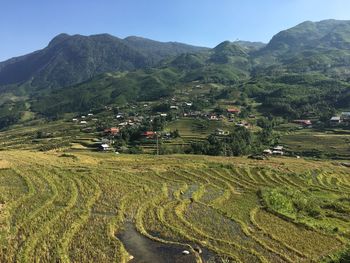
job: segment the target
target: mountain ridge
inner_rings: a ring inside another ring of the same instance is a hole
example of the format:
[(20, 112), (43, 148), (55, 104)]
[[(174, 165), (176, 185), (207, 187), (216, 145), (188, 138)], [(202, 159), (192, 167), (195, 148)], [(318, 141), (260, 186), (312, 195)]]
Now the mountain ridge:
[(53, 38), (45, 48), (19, 57), (12, 58), (0, 63), (0, 86), (22, 83), (30, 81), (33, 86), (42, 88), (45, 87), (62, 87), (76, 84), (102, 73), (116, 71), (126, 71), (149, 67), (153, 66), (165, 58), (178, 55), (182, 53), (195, 52), (207, 49), (203, 47), (197, 47), (180, 43), (169, 42), (169, 43), (155, 41), (143, 38), (137, 40), (130, 38), (127, 40), (116, 37), (109, 34), (99, 34), (87, 36), (77, 34), (71, 35), (62, 33)]

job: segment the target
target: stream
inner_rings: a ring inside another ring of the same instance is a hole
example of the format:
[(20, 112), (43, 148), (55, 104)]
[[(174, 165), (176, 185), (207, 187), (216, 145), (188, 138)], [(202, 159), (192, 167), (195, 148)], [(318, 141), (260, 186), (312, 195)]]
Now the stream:
[(124, 225), (124, 230), (116, 236), (121, 240), (129, 254), (131, 254), (134, 258), (128, 262), (133, 263), (194, 263), (196, 262), (194, 254), (184, 255), (182, 253), (183, 250), (188, 250), (188, 248), (181, 246), (166, 244), (154, 241), (140, 234), (132, 223), (129, 222)]

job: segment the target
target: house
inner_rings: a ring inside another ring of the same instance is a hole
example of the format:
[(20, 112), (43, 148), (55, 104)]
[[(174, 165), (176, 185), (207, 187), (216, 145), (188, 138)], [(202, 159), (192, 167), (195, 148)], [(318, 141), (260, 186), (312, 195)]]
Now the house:
[(249, 126), (249, 124), (247, 122), (243, 121), (239, 122), (238, 122), (234, 125), (237, 127), (243, 127), (248, 128)]
[(275, 150), (271, 152), (273, 153), (271, 154), (276, 155), (284, 155), (284, 152), (282, 151)]
[(83, 115), (82, 114), (81, 119), (85, 119), (87, 117)]
[(123, 123), (119, 123), (118, 126), (123, 127), (127, 126), (129, 124), (126, 122), (121, 122)]
[(156, 133), (152, 131), (146, 131), (141, 134), (141, 135), (146, 138), (149, 139), (151, 139), (155, 137)]
[(221, 129), (216, 129), (215, 133), (217, 134), (215, 135), (221, 135), (225, 136), (229, 135), (229, 131), (225, 131)]
[(110, 135), (117, 135), (119, 133), (120, 129), (115, 127), (110, 127), (112, 128), (108, 128), (104, 130), (104, 133)]
[(217, 116), (215, 115), (209, 115), (209, 120), (219, 120)]
[(293, 120), (293, 123), (299, 124), (305, 127), (310, 127), (312, 124), (313, 123), (309, 120)]
[(167, 117), (167, 113), (161, 113), (160, 116), (163, 117)]
[(341, 117), (337, 116), (333, 116), (332, 118), (331, 116), (330, 123), (330, 124), (335, 126), (336, 125), (340, 124), (342, 120), (341, 121)]
[(72, 120), (73, 122), (77, 122), (79, 120), (77, 118), (73, 118)]
[(228, 108), (227, 111), (227, 113), (232, 114), (239, 114), (240, 112), (240, 110), (236, 108)]
[(178, 106), (174, 105), (170, 106), (170, 109), (175, 110), (179, 109), (178, 108)]
[(103, 151), (107, 151), (112, 149), (111, 148), (108, 144), (104, 143), (100, 145), (100, 149)]
[(87, 124), (87, 121), (80, 121), (80, 124)]
[(342, 112), (341, 115), (341, 120), (344, 121), (350, 121), (350, 112)]
[(88, 116), (93, 116), (93, 114), (91, 113), (89, 113)]
[(186, 106), (190, 107), (194, 104), (191, 102), (185, 102), (185, 104)]
[(194, 117), (198, 117), (202, 114), (201, 113), (200, 111), (191, 111), (189, 114), (189, 116)]
[(273, 149), (273, 151), (283, 151), (284, 147), (282, 146), (275, 146)]
[(272, 150), (268, 149), (263, 150), (263, 153), (266, 154), (271, 155), (272, 154)]

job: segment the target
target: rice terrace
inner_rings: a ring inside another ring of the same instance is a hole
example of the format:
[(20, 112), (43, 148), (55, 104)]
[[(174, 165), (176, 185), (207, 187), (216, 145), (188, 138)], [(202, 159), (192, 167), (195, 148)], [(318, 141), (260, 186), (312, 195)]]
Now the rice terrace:
[(350, 263), (350, 12), (350, 0), (299, 0), (287, 1), (269, 0), (133, 1), (113, 0), (7, 1), (0, 1), (0, 112), (0, 263)]
[[(170, 156), (120, 155), (85, 152), (45, 152), (9, 150), (0, 152), (0, 262), (128, 262), (151, 262), (157, 258), (158, 262), (311, 262), (326, 261), (337, 256), (338, 252), (344, 250), (349, 239), (350, 181), (349, 169), (336, 162), (322, 161), (322, 170), (319, 162), (285, 158), (274, 158), (262, 161), (248, 159), (244, 157), (232, 158), (174, 155)], [(190, 255), (181, 254), (186, 249)]]

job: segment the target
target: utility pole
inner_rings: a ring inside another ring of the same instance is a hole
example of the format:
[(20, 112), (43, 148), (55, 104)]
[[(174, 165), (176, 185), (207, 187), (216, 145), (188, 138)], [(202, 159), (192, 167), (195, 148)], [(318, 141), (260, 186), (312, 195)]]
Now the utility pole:
[(157, 155), (159, 155), (159, 141), (158, 134), (156, 131), (156, 143), (157, 151)]

